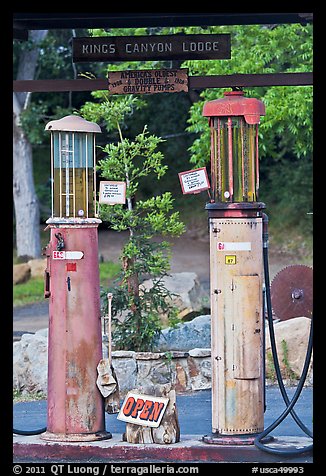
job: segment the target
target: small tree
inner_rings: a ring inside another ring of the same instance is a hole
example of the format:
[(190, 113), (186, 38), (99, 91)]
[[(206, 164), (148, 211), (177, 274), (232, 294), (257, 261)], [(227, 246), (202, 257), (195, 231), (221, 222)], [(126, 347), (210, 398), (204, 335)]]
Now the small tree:
[[(134, 107), (140, 107), (139, 100), (131, 96), (117, 99), (107, 98), (100, 105), (86, 104), (83, 108), (83, 114), (94, 121), (104, 117), (108, 131), (115, 125), (119, 139), (117, 143), (110, 143), (101, 149), (107, 155), (98, 165), (102, 177), (106, 179), (126, 182), (126, 197), (127, 205), (100, 205), (100, 217), (109, 222), (112, 229), (119, 231), (129, 230), (129, 239), (123, 248), (121, 256), (122, 268), (122, 276), (118, 286), (112, 290), (114, 298), (112, 312), (113, 317), (123, 314), (123, 322), (117, 319), (114, 334), (116, 346), (128, 350), (145, 351), (150, 350), (161, 329), (161, 313), (166, 314), (170, 320), (176, 317), (176, 310), (172, 304), (172, 295), (166, 288), (162, 280), (169, 270), (169, 253), (170, 245), (166, 240), (158, 241), (153, 238), (160, 236), (179, 236), (186, 230), (179, 218), (179, 212), (173, 212), (173, 200), (171, 192), (167, 192), (145, 200), (138, 199), (141, 180), (149, 176), (158, 181), (166, 172), (167, 166), (163, 165), (163, 155), (158, 149), (159, 144), (163, 142), (161, 138), (149, 134), (146, 125), (133, 141), (123, 136), (122, 127), (126, 115), (130, 115)], [(148, 290), (142, 289), (141, 282), (146, 278), (153, 278), (153, 287)]]

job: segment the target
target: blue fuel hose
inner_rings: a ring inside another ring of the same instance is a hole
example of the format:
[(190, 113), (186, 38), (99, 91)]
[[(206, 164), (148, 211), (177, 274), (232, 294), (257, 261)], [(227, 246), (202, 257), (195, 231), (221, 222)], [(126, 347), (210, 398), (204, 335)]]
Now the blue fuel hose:
[(28, 436), (37, 435), (45, 432), (47, 429), (48, 428), (44, 427), (36, 430), (18, 430), (14, 428), (13, 429), (13, 434), (23, 435), (24, 436)]
[(255, 438), (254, 443), (257, 448), (266, 452), (277, 455), (290, 456), (311, 452), (313, 448), (313, 444), (307, 446), (302, 448), (291, 449), (283, 449), (271, 448), (260, 441), (265, 437), (281, 423), (290, 413), (298, 425), (306, 435), (313, 438), (313, 434), (302, 422), (293, 409), (300, 395), (307, 376), (312, 353), (313, 343), (313, 319), (311, 316), (311, 322), (310, 331), (306, 355), (302, 373), (296, 390), (290, 402), (290, 400), (285, 389), (281, 373), (277, 352), (274, 329), (272, 313), (269, 272), (268, 251), (268, 234), (267, 227), (268, 219), (264, 213), (263, 224), (264, 222), (263, 239), (263, 256), (266, 294), (267, 313), (271, 345), (274, 365), (278, 383), (286, 408), (280, 416), (268, 427)]

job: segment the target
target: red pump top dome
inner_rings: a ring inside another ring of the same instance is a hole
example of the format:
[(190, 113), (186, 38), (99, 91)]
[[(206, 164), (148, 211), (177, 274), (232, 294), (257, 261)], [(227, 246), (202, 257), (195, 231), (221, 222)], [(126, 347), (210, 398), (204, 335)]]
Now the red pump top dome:
[(249, 98), (245, 97), (243, 91), (230, 91), (224, 93), (224, 98), (214, 100), (205, 103), (203, 109), (203, 116), (213, 117), (218, 116), (243, 116), (248, 124), (260, 124), (260, 116), (265, 115), (265, 107), (262, 101), (255, 98)]

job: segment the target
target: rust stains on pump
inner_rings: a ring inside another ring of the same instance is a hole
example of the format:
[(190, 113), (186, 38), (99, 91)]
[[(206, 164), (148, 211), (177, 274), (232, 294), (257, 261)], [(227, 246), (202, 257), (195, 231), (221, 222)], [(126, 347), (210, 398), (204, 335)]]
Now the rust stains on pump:
[(84, 341), (78, 347), (75, 351), (67, 354), (67, 386), (66, 409), (66, 423), (67, 429), (76, 433), (93, 432), (98, 426), (98, 421), (96, 406), (97, 389), (94, 385), (97, 376), (96, 369), (90, 368), (88, 362), (92, 362), (92, 354), (94, 347), (94, 343), (88, 343)]

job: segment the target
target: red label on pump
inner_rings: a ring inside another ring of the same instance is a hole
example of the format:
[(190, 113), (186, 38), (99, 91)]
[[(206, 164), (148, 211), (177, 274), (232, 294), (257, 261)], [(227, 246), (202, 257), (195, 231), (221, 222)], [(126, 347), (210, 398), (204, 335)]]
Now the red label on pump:
[(77, 271), (77, 264), (75, 263), (67, 263), (66, 266), (66, 270), (69, 271)]
[(53, 259), (65, 259), (65, 252), (63, 251), (53, 251)]

